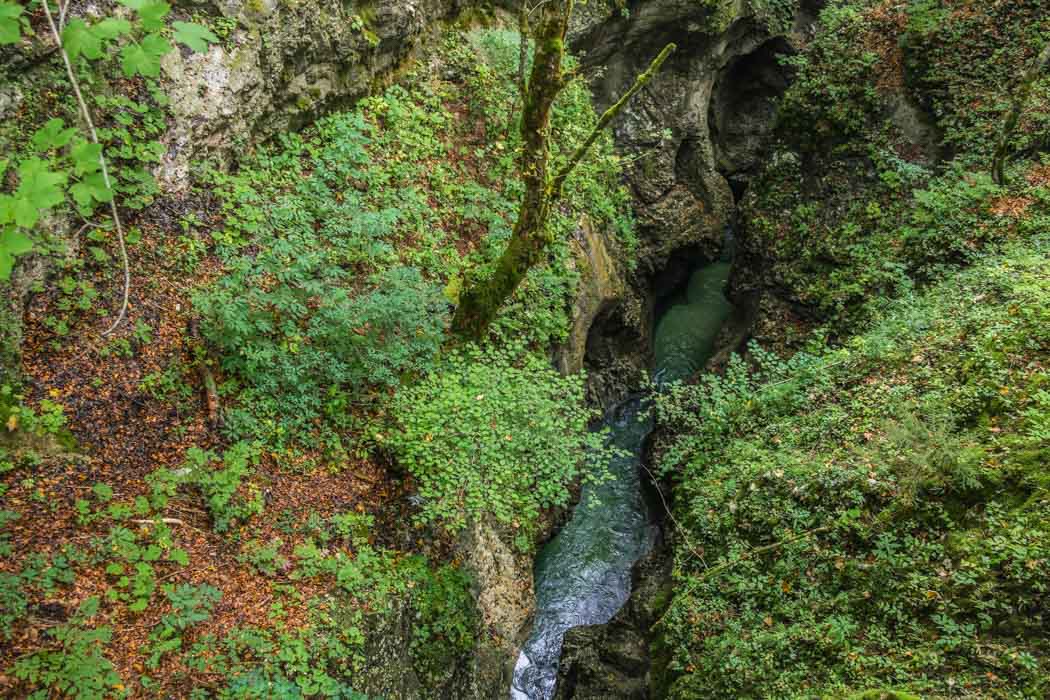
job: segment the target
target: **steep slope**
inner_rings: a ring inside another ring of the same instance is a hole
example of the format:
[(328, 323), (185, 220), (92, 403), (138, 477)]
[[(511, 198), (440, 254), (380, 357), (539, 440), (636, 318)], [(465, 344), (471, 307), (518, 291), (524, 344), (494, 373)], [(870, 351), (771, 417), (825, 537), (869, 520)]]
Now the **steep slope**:
[(676, 486), (671, 535), (675, 555), (669, 599), (655, 626), (661, 665), (653, 693), (678, 698), (767, 697), (843, 697), (877, 688), (896, 688), (900, 696), (1030, 698), (1046, 696), (1049, 511), (1046, 477), (1048, 351), (1050, 180), (1044, 153), (1050, 81), (1040, 80), (1012, 139), (1008, 185), (996, 185), (989, 174), (990, 157), (1017, 78), (1038, 53), (1048, 28), (1044, 2), (970, 3), (945, 0), (915, 3), (849, 1), (828, 3), (813, 39), (790, 61), (796, 75), (781, 104), (775, 142), (743, 197), (740, 256), (732, 287), (739, 302), (753, 305), (755, 345), (720, 376), (708, 375), (659, 402), (664, 434), (655, 459), (662, 474)]

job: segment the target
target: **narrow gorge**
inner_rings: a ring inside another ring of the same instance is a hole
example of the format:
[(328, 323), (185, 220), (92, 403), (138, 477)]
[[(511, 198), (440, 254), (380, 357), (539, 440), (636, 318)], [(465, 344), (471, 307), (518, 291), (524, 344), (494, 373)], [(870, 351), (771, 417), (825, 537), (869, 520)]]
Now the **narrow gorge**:
[[(347, 0), (0, 0), (0, 696), (36, 698), (383, 698), (391, 700), (1018, 699), (1050, 698), (1050, 237), (1050, 3), (1046, 0)], [(516, 282), (489, 325), (456, 324), (475, 293), (509, 269)]]

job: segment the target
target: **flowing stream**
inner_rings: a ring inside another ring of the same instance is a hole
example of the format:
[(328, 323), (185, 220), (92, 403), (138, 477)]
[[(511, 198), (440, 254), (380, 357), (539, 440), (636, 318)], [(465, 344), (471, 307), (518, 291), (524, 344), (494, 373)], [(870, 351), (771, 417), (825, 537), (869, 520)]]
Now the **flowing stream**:
[[(631, 595), (631, 567), (649, 551), (656, 533), (642, 491), (640, 468), (644, 443), (653, 426), (644, 396), (633, 396), (614, 407), (606, 417), (604, 425), (609, 431), (609, 440), (623, 452), (608, 465), (611, 478), (599, 484), (586, 486), (568, 524), (542, 549), (535, 563), (537, 610), (533, 631), (517, 661), (510, 695), (513, 700), (548, 700), (553, 697), (564, 634), (575, 626), (607, 624)], [(732, 308), (722, 293), (731, 267), (728, 262), (717, 262), (698, 269), (691, 276), (687, 288), (674, 297), (658, 322), (654, 338), (655, 361), (652, 376), (659, 383), (683, 379), (701, 369), (713, 351), (715, 339)]]

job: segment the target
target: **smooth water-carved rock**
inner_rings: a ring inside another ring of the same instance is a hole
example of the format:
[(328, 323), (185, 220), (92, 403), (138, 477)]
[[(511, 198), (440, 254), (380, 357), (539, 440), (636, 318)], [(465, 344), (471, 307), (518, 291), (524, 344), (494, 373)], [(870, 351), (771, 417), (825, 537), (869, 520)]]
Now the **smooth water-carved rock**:
[[(775, 123), (777, 100), (786, 88), (790, 77), (778, 62), (813, 18), (803, 12), (778, 35), (740, 2), (721, 3), (719, 12), (693, 0), (655, 0), (627, 5), (616, 0), (597, 0), (576, 8), (569, 38), (591, 80), (599, 110), (618, 97), (668, 41), (680, 47), (646, 89), (637, 95), (612, 124), (617, 147), (625, 157), (625, 180), (633, 196), (640, 245), (628, 264), (624, 251), (612, 250), (613, 261), (625, 284), (603, 284), (601, 270), (597, 279), (587, 276), (595, 264), (594, 249), (576, 251), (582, 277), (570, 339), (556, 359), (563, 370), (588, 369), (589, 398), (606, 407), (621, 399), (646, 371), (651, 357), (650, 339), (657, 299), (684, 280), (678, 279), (699, 262), (719, 259), (726, 231), (736, 215), (735, 187), (757, 166), (763, 146)], [(511, 9), (515, 3), (509, 0), (501, 4)], [(595, 240), (593, 231), (582, 240)]]
[[(558, 369), (565, 374), (577, 373), (585, 368), (590, 334), (599, 318), (625, 303), (631, 291), (626, 280), (626, 269), (621, 251), (617, 242), (609, 232), (594, 227), (589, 217), (583, 216), (571, 242), (575, 266), (581, 278), (571, 313), (571, 326), (568, 339), (556, 352), (555, 359)], [(644, 364), (644, 350), (641, 360)]]
[[(650, 85), (632, 101), (613, 125), (617, 146), (632, 159), (627, 169), (627, 182), (635, 197), (638, 222), (643, 245), (639, 262), (642, 273), (651, 274), (662, 268), (673, 251), (703, 241), (706, 231), (720, 228), (733, 202), (729, 187), (720, 187), (713, 163), (706, 121), (711, 86), (705, 84), (698, 45), (707, 43), (709, 37), (699, 32), (707, 12), (696, 3), (657, 2), (641, 4), (629, 20), (612, 12), (606, 24), (587, 28), (576, 42), (585, 52), (585, 66), (602, 71), (594, 87), (601, 106), (612, 101), (665, 43), (675, 41), (680, 48)], [(699, 36), (691, 36), (689, 25), (695, 25)]]

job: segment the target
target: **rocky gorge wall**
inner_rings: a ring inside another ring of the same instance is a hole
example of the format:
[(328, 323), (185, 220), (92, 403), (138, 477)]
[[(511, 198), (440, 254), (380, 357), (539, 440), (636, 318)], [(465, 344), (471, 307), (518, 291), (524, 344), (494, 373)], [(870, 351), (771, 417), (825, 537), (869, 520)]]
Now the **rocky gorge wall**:
[[(613, 126), (616, 142), (627, 162), (626, 179), (634, 197), (640, 245), (633, 267), (620, 266), (613, 283), (586, 285), (587, 279), (609, 280), (608, 271), (586, 277), (581, 298), (602, 297), (601, 311), (592, 316), (583, 365), (590, 371), (594, 397), (605, 404), (615, 399), (649, 366), (650, 338), (659, 301), (681, 285), (696, 264), (716, 260), (723, 251), (727, 230), (736, 223), (738, 200), (761, 165), (760, 159), (777, 120), (777, 102), (789, 85), (791, 74), (779, 61), (807, 39), (822, 2), (801, 3), (792, 17), (770, 18), (755, 12), (748, 2), (734, 2), (720, 14), (704, 3), (659, 0), (632, 4), (626, 17), (614, 3), (590, 3), (571, 28), (573, 45), (591, 74), (599, 110), (614, 101), (667, 42), (676, 42), (678, 50), (652, 82), (623, 112)], [(633, 594), (619, 614), (607, 625), (577, 628), (567, 633), (559, 675), (558, 699), (661, 698), (666, 681), (651, 630), (668, 598), (670, 543), (662, 541), (648, 557), (635, 565)], [(727, 325), (711, 363), (717, 365), (746, 338), (755, 314), (750, 293), (737, 293), (737, 314)], [(654, 511), (662, 512), (661, 498), (653, 494)]]
[[(656, 304), (684, 282), (696, 263), (717, 260), (737, 214), (737, 199), (759, 164), (760, 152), (775, 123), (777, 98), (786, 90), (790, 76), (778, 57), (791, 54), (809, 32), (820, 3), (803, 3), (792, 17), (769, 17), (755, 11), (749, 2), (707, 3), (679, 0), (632, 2), (626, 15), (615, 2), (593, 2), (579, 7), (570, 31), (571, 43), (591, 81), (598, 109), (604, 109), (622, 94), (668, 41), (679, 47), (652, 82), (628, 105), (613, 124), (614, 137), (625, 161), (626, 180), (634, 200), (640, 247), (617, 268), (616, 280), (601, 293), (584, 283), (581, 297), (605, 294), (605, 301), (586, 319), (593, 330), (589, 335), (582, 365), (590, 371), (593, 397), (605, 404), (619, 396), (649, 367), (649, 343)], [(624, 290), (617, 298), (610, 298), (609, 290)], [(591, 277), (608, 280), (608, 272)]]

